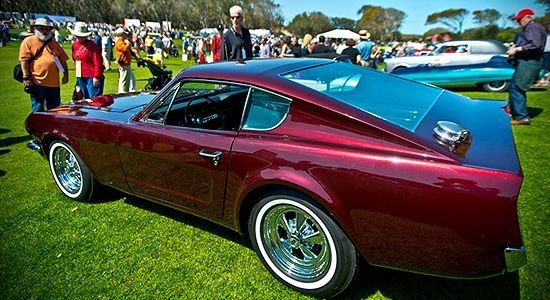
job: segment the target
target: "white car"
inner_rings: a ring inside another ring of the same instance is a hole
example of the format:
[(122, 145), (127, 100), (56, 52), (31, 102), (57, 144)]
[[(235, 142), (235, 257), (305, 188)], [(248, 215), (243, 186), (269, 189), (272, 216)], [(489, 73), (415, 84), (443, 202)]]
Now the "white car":
[(502, 54), (506, 54), (506, 48), (501, 42), (494, 40), (467, 40), (463, 41), (453, 41), (445, 42), (441, 44), (429, 54), (420, 56), (416, 56), (396, 57), (383, 60), (386, 63), (385, 72), (391, 72), (396, 69), (413, 67), (424, 64), (430, 64), (435, 66), (475, 64), (488, 62), (494, 55)]

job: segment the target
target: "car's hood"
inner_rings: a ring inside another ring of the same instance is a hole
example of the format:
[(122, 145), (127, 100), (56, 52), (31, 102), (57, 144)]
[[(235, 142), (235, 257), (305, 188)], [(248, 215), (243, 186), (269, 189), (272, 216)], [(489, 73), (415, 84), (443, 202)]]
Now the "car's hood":
[[(445, 91), (439, 98), (415, 131), (419, 135), (426, 141), (431, 144), (431, 148), (448, 155), (463, 164), (484, 168), (506, 171), (516, 174), (521, 174), (521, 168), (516, 150), (508, 115), (504, 110), (507, 102), (494, 100), (471, 99), (451, 92)], [(438, 125), (438, 121), (448, 121), (458, 124), (471, 134), (471, 143), (464, 143), (464, 147), (455, 152), (451, 151), (446, 147), (438, 143), (434, 135), (434, 130)]]
[(103, 119), (105, 120), (125, 122), (126, 121), (140, 111), (145, 105), (149, 103), (156, 94), (152, 93), (131, 93), (127, 94), (104, 95), (89, 99), (81, 100), (62, 105), (47, 112), (61, 115), (65, 115), (89, 118)]
[[(113, 100), (105, 102), (98, 103), (100, 104), (96, 106), (105, 107), (110, 111), (117, 112), (125, 112), (129, 110), (133, 110), (137, 108), (140, 108), (149, 103), (156, 93), (127, 93), (129, 94), (107, 95), (102, 97), (108, 97)], [(91, 99), (92, 101), (91, 105), (94, 106), (94, 101), (101, 101), (99, 97)]]

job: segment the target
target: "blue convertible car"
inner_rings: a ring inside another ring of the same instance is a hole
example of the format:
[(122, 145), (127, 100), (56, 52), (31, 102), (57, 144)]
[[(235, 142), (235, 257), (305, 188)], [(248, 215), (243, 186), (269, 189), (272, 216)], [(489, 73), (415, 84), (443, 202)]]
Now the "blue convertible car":
[(484, 63), (443, 66), (432, 64), (425, 64), (409, 68), (394, 69), (391, 73), (405, 78), (446, 88), (473, 86), (478, 86), (489, 92), (502, 92), (507, 90), (514, 71), (513, 67), (508, 56), (504, 55), (495, 55), (489, 61)]

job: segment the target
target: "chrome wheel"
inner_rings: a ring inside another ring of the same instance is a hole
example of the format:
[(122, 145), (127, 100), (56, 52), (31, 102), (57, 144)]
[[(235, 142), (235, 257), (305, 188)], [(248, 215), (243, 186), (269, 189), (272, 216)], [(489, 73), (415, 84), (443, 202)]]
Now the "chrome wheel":
[(321, 227), (315, 219), (307, 212), (294, 205), (282, 204), (274, 207), (266, 212), (262, 226), (262, 237), (265, 247), (266, 253), (277, 266), (282, 270), (286, 272), (293, 278), (306, 282), (314, 280), (323, 275), (327, 272), (330, 266), (330, 258), (331, 252), (329, 248), (329, 243)]
[(483, 89), (489, 92), (503, 92), (507, 90), (509, 86), (509, 81), (494, 81), (492, 82), (488, 82), (483, 84)]
[(82, 189), (82, 173), (80, 167), (76, 158), (68, 148), (60, 144), (55, 145), (61, 145), (52, 149), (52, 170), (57, 182), (67, 193), (77, 196)]
[(292, 191), (283, 191), (283, 194), (273, 193), (264, 197), (254, 207), (249, 217), (248, 228), (253, 247), (268, 270), (279, 280), (293, 289), (319, 297), (332, 297), (342, 292), (349, 285), (357, 271), (358, 254), (354, 246), (339, 227), (319, 205), (302, 194)]
[(49, 148), (49, 152), (50, 170), (57, 186), (65, 196), (78, 201), (89, 201), (91, 198), (94, 184), (93, 183), (93, 178), (89, 170), (76, 153), (69, 145), (63, 142), (58, 141), (51, 144)]

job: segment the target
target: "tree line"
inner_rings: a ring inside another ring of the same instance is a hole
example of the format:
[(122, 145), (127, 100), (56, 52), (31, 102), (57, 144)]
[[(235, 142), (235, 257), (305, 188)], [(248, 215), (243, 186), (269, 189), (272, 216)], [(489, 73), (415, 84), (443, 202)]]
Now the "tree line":
[[(0, 4), (0, 11), (47, 13), (47, 14), (73, 16), (82, 21), (121, 24), (124, 18), (135, 18), (144, 21), (171, 21), (174, 27), (192, 30), (224, 24), (229, 24), (228, 11), (231, 6), (237, 4), (243, 7), (245, 14), (245, 23), (250, 28), (265, 28), (275, 32), (282, 30), (285, 21), (279, 5), (271, 0), (219, 0), (215, 1), (203, 0), (59, 0), (52, 1), (31, 0), (3, 0)], [(402, 35), (401, 28), (407, 14), (397, 9), (370, 5), (364, 5), (357, 10), (358, 20), (336, 17), (331, 18), (320, 12), (303, 13), (295, 16), (285, 28), (288, 32), (301, 36), (308, 33), (314, 35), (337, 28), (357, 31), (367, 28), (373, 39), (385, 41), (400, 40), (410, 37)], [(478, 10), (471, 12), (463, 8), (446, 10), (427, 15), (425, 25), (442, 25), (426, 32), (423, 36), (427, 37), (436, 34), (448, 33), (457, 38), (473, 39), (494, 38), (504, 41), (512, 40), (518, 27), (499, 26), (499, 21), (511, 18), (494, 9)], [(537, 20), (544, 23), (550, 22), (550, 0), (538, 0), (536, 1), (546, 7), (547, 13)], [(463, 23), (470, 16), (479, 27), (463, 31)]]
[(67, 16), (74, 16), (77, 20), (92, 23), (122, 24), (124, 18), (133, 18), (145, 21), (171, 21), (173, 25), (178, 28), (199, 29), (209, 27), (214, 27), (220, 24), (230, 24), (229, 15), (229, 8), (236, 4), (241, 5), (245, 13), (246, 23), (249, 28), (266, 28), (273, 29), (282, 27), (284, 20), (279, 5), (270, 0), (243, 0), (239, 1), (219, 0), (214, 1), (204, 0), (80, 0), (57, 0), (53, 1), (33, 0), (2, 0), (0, 4), (0, 10), (5, 12), (38, 13)]

